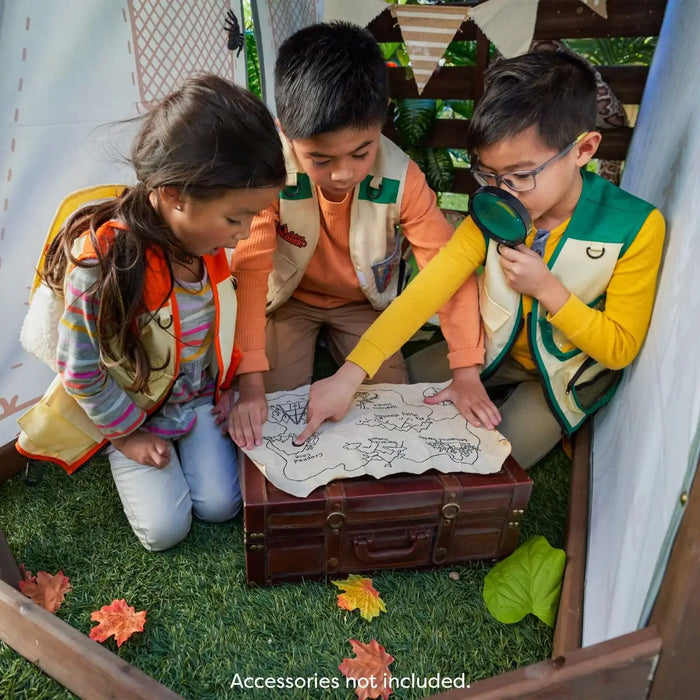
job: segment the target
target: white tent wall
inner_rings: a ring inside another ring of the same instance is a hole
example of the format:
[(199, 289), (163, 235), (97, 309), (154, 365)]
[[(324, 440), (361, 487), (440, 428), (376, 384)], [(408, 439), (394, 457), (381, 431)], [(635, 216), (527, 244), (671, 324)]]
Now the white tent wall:
[(17, 433), (16, 418), (43, 393), (52, 376), (49, 369), (22, 349), (18, 340), (34, 270), (44, 239), (59, 202), (72, 190), (95, 184), (132, 181), (133, 175), (120, 159), (128, 153), (130, 129), (99, 126), (142, 113), (153, 103), (178, 86), (188, 74), (211, 72), (245, 86), (245, 55), (228, 51), (224, 22), (227, 9), (233, 9), (242, 27), (242, 0), (15, 0), (0, 2), (0, 64), (2, 68), (0, 135), (0, 299), (2, 303), (0, 349), (0, 446), (12, 441)]
[(700, 438), (700, 365), (698, 358), (698, 329), (700, 325), (700, 297), (697, 278), (700, 267), (700, 120), (697, 112), (700, 107), (700, 4), (694, 0), (670, 0), (646, 87), (621, 186), (658, 206), (667, 219), (666, 249), (650, 331), (640, 355), (628, 373), (613, 403), (596, 417), (594, 429), (591, 520), (584, 606), (583, 646), (587, 646), (637, 629), (647, 622), (683, 510), (681, 495), (689, 489), (697, 462)]

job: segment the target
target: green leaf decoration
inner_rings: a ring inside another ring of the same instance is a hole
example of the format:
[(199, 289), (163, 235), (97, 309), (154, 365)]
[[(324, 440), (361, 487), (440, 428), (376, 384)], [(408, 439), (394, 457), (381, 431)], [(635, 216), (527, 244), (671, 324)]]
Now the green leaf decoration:
[(391, 60), (401, 44), (398, 42), (385, 42), (379, 44), (382, 51), (383, 55), (385, 61)]
[(412, 99), (408, 100), (398, 99), (395, 103), (394, 123), (403, 146), (415, 146), (432, 128), (437, 117), (437, 108), (435, 100), (425, 99)]
[(443, 56), (447, 65), (458, 66), (472, 66), (476, 64), (476, 41), (456, 41), (449, 44)]
[(444, 104), (455, 114), (466, 119), (472, 119), (474, 108), (474, 100), (449, 100)]
[(257, 47), (253, 31), (246, 28), (245, 35), (245, 47), (246, 66), (248, 82), (248, 89), (260, 98), (261, 96), (261, 80)]
[(566, 558), (565, 552), (560, 549), (552, 548), (543, 536), (532, 536), (509, 556), (495, 565), (487, 575), (484, 582), (483, 597), (488, 610), (499, 621), (505, 623), (514, 623), (519, 621), (529, 613), (533, 614), (550, 627), (554, 626), (561, 590), (561, 586)]
[(657, 37), (636, 37), (634, 38), (610, 38), (565, 40), (564, 42), (569, 48), (583, 56), (592, 63), (598, 65), (628, 65), (633, 64), (650, 65), (657, 42)]
[(416, 162), (424, 173), (429, 186), (436, 191), (450, 191), (454, 180), (454, 164), (447, 149), (406, 149), (411, 158)]

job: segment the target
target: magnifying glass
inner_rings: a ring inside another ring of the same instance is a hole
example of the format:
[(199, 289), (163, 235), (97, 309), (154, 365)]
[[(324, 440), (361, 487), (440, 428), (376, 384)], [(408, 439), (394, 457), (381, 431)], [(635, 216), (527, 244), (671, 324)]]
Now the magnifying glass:
[(512, 247), (516, 247), (525, 241), (527, 236), (533, 227), (531, 218), (527, 210), (517, 198), (501, 188), (490, 186), (482, 186), (470, 197), (469, 206), (469, 214), (478, 227), (483, 233), (497, 242)]

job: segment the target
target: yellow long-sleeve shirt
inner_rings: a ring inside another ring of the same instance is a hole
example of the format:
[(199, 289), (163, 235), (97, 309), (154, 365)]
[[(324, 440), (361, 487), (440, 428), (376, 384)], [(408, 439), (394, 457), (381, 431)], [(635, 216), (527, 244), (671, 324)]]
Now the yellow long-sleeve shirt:
[[(658, 210), (652, 210), (630, 247), (618, 261), (606, 291), (605, 307), (602, 311), (591, 308), (573, 294), (556, 314), (547, 316), (547, 320), (565, 335), (572, 344), (606, 367), (617, 369), (627, 366), (637, 355), (647, 331), (653, 306), (658, 270), (662, 254), (665, 226), (663, 218)], [(393, 354), (454, 292), (477, 267), (484, 263), (486, 248), (483, 236), (469, 217), (458, 228), (450, 241), (367, 331), (347, 359), (361, 367), (371, 377), (388, 356)], [(512, 357), (526, 368), (535, 367), (530, 350), (526, 330), (522, 330), (511, 350)], [(568, 224), (567, 220), (551, 231), (544, 252), (544, 261), (549, 260)], [(523, 312), (526, 316), (532, 307), (532, 298), (523, 294)], [(534, 237), (534, 231), (525, 243), (530, 246)]]

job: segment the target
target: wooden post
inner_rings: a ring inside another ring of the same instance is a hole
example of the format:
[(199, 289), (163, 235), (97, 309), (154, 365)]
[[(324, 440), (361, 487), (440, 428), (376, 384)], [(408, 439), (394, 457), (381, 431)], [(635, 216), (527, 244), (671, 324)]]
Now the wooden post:
[(26, 458), (19, 454), (15, 448), (14, 441), (0, 446), (0, 483), (7, 480), (22, 470), (26, 463)]
[(684, 515), (676, 537), (657, 600), (651, 616), (651, 624), (656, 625), (661, 635), (663, 649), (650, 693), (650, 700), (690, 700), (698, 697), (697, 657), (700, 622), (700, 463), (695, 475), (690, 493), (680, 495), (681, 501), (685, 503)]
[(18, 584), (21, 579), (21, 576), (15, 560), (3, 533), (0, 528), (0, 580), (4, 581), (13, 588), (18, 588)]
[(588, 530), (588, 505), (590, 468), (591, 423), (588, 419), (575, 435), (571, 473), (570, 491), (566, 530), (566, 564), (558, 613), (554, 632), (552, 657), (557, 658), (581, 647), (582, 633), (582, 617)]
[(571, 700), (619, 700), (623, 698), (630, 700), (644, 700), (647, 696), (651, 677), (659, 655), (661, 641), (654, 626), (571, 652), (564, 661), (555, 659), (531, 665), (474, 683), (470, 687), (431, 696), (442, 700), (503, 700), (519, 698), (530, 700), (543, 700), (553, 698)]

